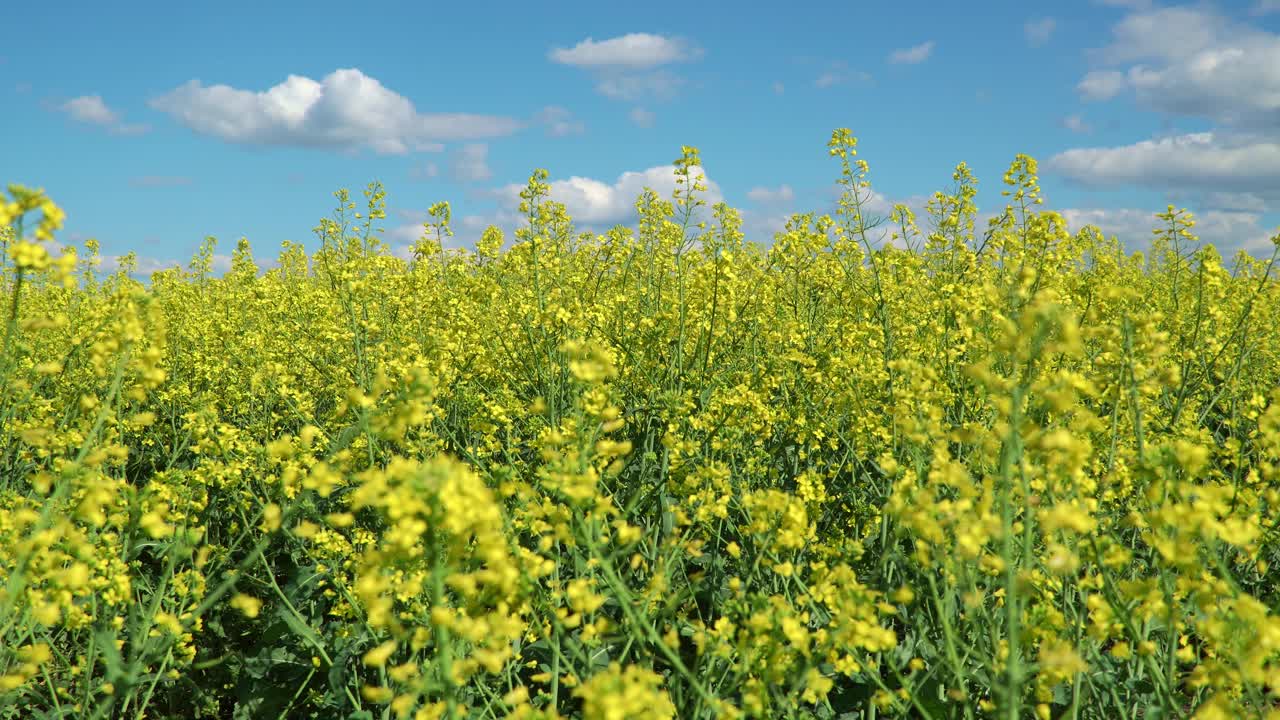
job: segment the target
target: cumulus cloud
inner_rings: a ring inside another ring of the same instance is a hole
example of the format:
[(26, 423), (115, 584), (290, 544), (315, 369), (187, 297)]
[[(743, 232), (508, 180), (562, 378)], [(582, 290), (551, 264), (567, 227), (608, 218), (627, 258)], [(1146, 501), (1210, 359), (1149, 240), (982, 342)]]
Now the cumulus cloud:
[(1070, 149), (1051, 158), (1047, 167), (1077, 182), (1098, 187), (1128, 185), (1162, 189), (1170, 193), (1192, 193), (1195, 205), (1239, 212), (1278, 208), (1280, 182), (1280, 36), (1222, 15), (1208, 5), (1164, 7), (1127, 2), (1130, 11), (1113, 27), (1109, 44), (1086, 52), (1097, 66), (1081, 78), (1076, 89), (1085, 100), (1108, 100), (1124, 94), (1142, 107), (1165, 114), (1211, 121), (1215, 127), (1206, 132), (1159, 137), (1123, 146)]
[[(1261, 224), (1261, 214), (1253, 212), (1225, 211), (1213, 210), (1196, 214), (1197, 225), (1192, 231), (1202, 243), (1211, 244), (1226, 258), (1241, 250), (1256, 252), (1270, 246), (1269, 238), (1277, 232), (1266, 228)], [(1115, 236), (1129, 252), (1149, 250), (1153, 230), (1161, 227), (1161, 222), (1156, 216), (1161, 210), (1144, 210), (1131, 208), (1109, 209), (1083, 209), (1078, 208), (1059, 211), (1066, 221), (1070, 232), (1075, 233), (1087, 225), (1095, 226), (1108, 237)]]
[[(664, 165), (640, 171), (626, 171), (612, 182), (577, 176), (550, 181), (550, 199), (563, 203), (576, 224), (605, 227), (634, 218), (635, 212), (634, 205), (645, 187), (651, 188), (660, 198), (670, 199), (675, 189), (675, 168), (671, 165)], [(520, 202), (519, 193), (526, 188), (524, 184), (509, 184), (484, 193), (496, 200), (502, 212), (512, 213)], [(696, 166), (692, 169), (695, 177), (701, 176), (708, 190), (699, 194), (710, 206), (724, 199), (717, 183), (706, 177), (702, 169)]]
[[(660, 198), (669, 200), (676, 187), (674, 166), (667, 165), (636, 172), (624, 172), (613, 183), (577, 176), (550, 181), (550, 199), (564, 204), (578, 231), (604, 232), (615, 224), (634, 224), (636, 216), (634, 205), (645, 187), (651, 187)], [(495, 200), (497, 207), (488, 212), (471, 213), (454, 219), (455, 235), (445, 241), (448, 248), (471, 248), (489, 225), (495, 225), (503, 230), (509, 243), (514, 240), (513, 231), (526, 224), (526, 216), (518, 211), (519, 193), (526, 188), (524, 184), (509, 184), (473, 194)], [(388, 229), (385, 238), (402, 258), (423, 233), (422, 223), (429, 218), (424, 210), (396, 210), (394, 214), (404, 222)], [(724, 199), (721, 190), (715, 182), (707, 178), (701, 168), (693, 167), (693, 175), (703, 177), (707, 190), (700, 194), (709, 207)]]
[(1142, 250), (1149, 246), (1152, 230), (1158, 227), (1160, 222), (1157, 218), (1155, 210), (1145, 210), (1130, 208), (1070, 208), (1058, 210), (1067, 223), (1068, 231), (1074, 234), (1086, 226), (1095, 226), (1107, 237), (1115, 236), (1130, 251)]
[(935, 46), (935, 42), (931, 40), (908, 48), (900, 49), (893, 51), (889, 58), (889, 63), (900, 64), (916, 64), (921, 63), (929, 58)]
[[(473, 248), (485, 229), (491, 224), (502, 228), (509, 244), (512, 238), (512, 231), (524, 222), (524, 216), (511, 209), (501, 208), (488, 213), (476, 213), (453, 217), (451, 228), (455, 235), (444, 237), (445, 249)], [(393, 213), (403, 222), (386, 230), (385, 239), (393, 254), (406, 259), (412, 257), (412, 247), (425, 235), (435, 238), (434, 231), (428, 232), (423, 225), (430, 219), (426, 210), (400, 209)]]
[(1029, 21), (1024, 24), (1024, 33), (1029, 44), (1033, 46), (1039, 46), (1048, 42), (1056, 27), (1056, 20), (1050, 17), (1046, 17), (1035, 21)]
[(601, 69), (605, 68), (635, 70), (646, 69), (670, 63), (693, 60), (702, 56), (702, 50), (683, 39), (646, 33), (632, 33), (598, 42), (589, 37), (570, 48), (553, 48), (548, 56), (553, 62), (588, 69)]
[(1247, 192), (1262, 187), (1280, 186), (1280, 141), (1244, 136), (1231, 136), (1213, 132), (1203, 132), (1142, 141), (1126, 146), (1071, 149), (1051, 157), (1047, 163), (1050, 169), (1078, 183), (1094, 186), (1142, 185), (1170, 188), (1196, 188), (1217, 191)]
[(196, 79), (150, 101), (150, 106), (169, 115), (197, 133), (240, 144), (275, 145), (351, 150), (368, 147), (378, 154), (397, 154), (435, 149), (440, 141), (481, 139), (508, 135), (522, 128), (522, 122), (508, 117), (461, 113), (420, 113), (411, 101), (383, 86), (380, 82), (356, 69), (339, 69), (319, 81), (292, 74), (285, 81), (265, 91), (258, 92), (221, 85), (206, 86)]
[(488, 146), (483, 143), (466, 144), (453, 152), (450, 168), (453, 179), (459, 182), (475, 182), (487, 180), (492, 177), (492, 172), (487, 163), (488, 153)]
[(1266, 34), (1251, 27), (1239, 25), (1206, 8), (1182, 7), (1166, 7), (1147, 9), (1140, 8), (1122, 18), (1112, 29), (1112, 40), (1107, 46), (1087, 51), (1089, 57), (1105, 64), (1119, 64), (1142, 60), (1171, 61), (1188, 58), (1225, 40), (1239, 39)]
[(1132, 67), (1127, 74), (1127, 82), (1140, 103), (1168, 113), (1207, 118), (1232, 126), (1280, 130), (1280, 37), (1265, 44), (1251, 47), (1223, 47), (1204, 50), (1186, 61), (1164, 68)]
[(570, 48), (552, 48), (547, 57), (553, 62), (589, 71), (596, 77), (596, 92), (613, 99), (633, 102), (644, 98), (671, 99), (683, 84), (683, 78), (661, 67), (669, 64), (695, 61), (703, 56), (704, 50), (684, 39), (645, 33), (632, 33), (598, 42), (589, 37)]
[(1087, 99), (1108, 99), (1128, 90), (1141, 106), (1170, 114), (1203, 118), (1238, 127), (1280, 131), (1280, 36), (1224, 17), (1211, 9), (1196, 7), (1170, 7), (1132, 13), (1121, 20), (1112, 30), (1112, 40), (1107, 46), (1090, 51), (1090, 57), (1104, 65), (1127, 66), (1093, 70), (1082, 78), (1076, 89)]
[[(624, 225), (636, 230), (634, 204), (644, 186), (650, 187), (662, 198), (669, 199), (675, 187), (673, 169), (668, 165), (637, 172), (624, 173), (612, 183), (586, 178), (575, 177), (551, 182), (551, 199), (564, 203), (578, 230), (600, 233), (615, 225)], [(745, 240), (768, 247), (773, 244), (776, 234), (782, 232), (793, 215), (787, 207), (795, 198), (795, 191), (788, 184), (777, 187), (755, 187), (747, 195), (759, 207), (739, 208)], [(509, 243), (513, 240), (512, 231), (525, 223), (525, 216), (516, 210), (523, 185), (512, 184), (488, 191), (487, 195), (497, 200), (499, 207), (491, 212), (466, 215), (456, 225), (457, 234), (450, 242), (449, 247), (471, 247), (490, 224), (503, 228)], [(867, 190), (863, 206), (868, 221), (882, 220), (867, 232), (872, 246), (893, 244), (903, 248), (905, 241), (890, 237), (898, 228), (886, 219), (898, 201), (915, 211), (920, 231), (927, 233), (930, 221), (925, 208), (930, 196), (914, 195), (894, 201), (875, 190)], [(823, 213), (835, 216), (839, 190), (832, 188), (825, 193), (825, 206), (814, 208), (815, 218)], [(422, 232), (420, 224), (401, 226), (390, 233), (408, 244)], [(707, 179), (708, 192), (704, 196), (709, 206), (723, 200), (719, 186)], [(979, 213), (977, 227), (980, 233), (995, 212)], [(425, 213), (418, 212), (413, 218), (425, 218)], [(923, 238), (916, 236), (911, 241), (918, 244)]]

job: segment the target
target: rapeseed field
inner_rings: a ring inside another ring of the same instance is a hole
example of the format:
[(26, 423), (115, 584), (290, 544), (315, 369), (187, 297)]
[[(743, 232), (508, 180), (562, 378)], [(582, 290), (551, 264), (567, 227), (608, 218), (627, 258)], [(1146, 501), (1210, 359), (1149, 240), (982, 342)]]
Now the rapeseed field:
[(1018, 155), (1004, 178), (1007, 207), (987, 228), (977, 227), (976, 180), (963, 163), (920, 221), (901, 205), (887, 218), (868, 217), (869, 170), (847, 129), (828, 143), (843, 193), (835, 216), (795, 215), (771, 244), (744, 238), (735, 209), (706, 205), (697, 149), (682, 148), (675, 197), (638, 197), (638, 228), (579, 234), (537, 170), (520, 197), (526, 221), (511, 239), (490, 227), (473, 250), (452, 247), (449, 205), (436, 204), (411, 260), (393, 256), (380, 239), (386, 192), (372, 183), (361, 206), (340, 190), (336, 212), (317, 226), (314, 252), (288, 242), (265, 272), (242, 240), (229, 272), (215, 278), (210, 240), (188, 266), (136, 281), (128, 261), (110, 275), (97, 270), (99, 248), (52, 245), (63, 214), (45, 193), (15, 185), (0, 200), (0, 333), (0, 718), (589, 718), (1006, 718), (1280, 718), (1280, 294), (1271, 259), (1223, 256), (1195, 240), (1193, 216), (1170, 205), (1141, 254), (1089, 227), (1070, 235), (1062, 215), (1042, 208), (1035, 160)]

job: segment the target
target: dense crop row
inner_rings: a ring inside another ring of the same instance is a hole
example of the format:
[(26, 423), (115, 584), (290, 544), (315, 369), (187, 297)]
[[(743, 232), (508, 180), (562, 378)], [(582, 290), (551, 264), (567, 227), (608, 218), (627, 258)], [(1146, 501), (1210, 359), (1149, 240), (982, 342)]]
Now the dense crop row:
[[(5, 235), (0, 400), (0, 717), (477, 718), (1278, 717), (1280, 702), (1280, 289), (1267, 262), (1195, 246), (1190, 215), (1169, 207), (1147, 253), (1131, 255), (1090, 227), (1070, 236), (1060, 215), (1040, 209), (1034, 161), (1020, 155), (1005, 178), (1010, 205), (987, 231), (975, 230), (974, 178), (960, 165), (952, 194), (936, 193), (924, 232), (901, 206), (879, 229), (864, 214), (867, 169), (846, 130), (830, 141), (844, 194), (837, 217), (796, 216), (768, 249), (744, 240), (735, 210), (701, 203), (697, 151), (685, 148), (674, 202), (647, 193), (638, 200), (639, 230), (577, 235), (538, 171), (522, 195), (528, 222), (510, 245), (491, 227), (473, 252), (448, 249), (449, 206), (438, 204), (411, 262), (392, 257), (378, 239), (384, 192), (373, 184), (361, 213), (342, 191), (334, 218), (321, 221), (315, 254), (287, 242), (274, 269), (261, 273), (243, 240), (228, 274), (213, 278), (211, 243), (185, 269), (157, 273), (145, 289), (123, 269), (105, 277), (95, 272), (96, 246), (55, 259), (19, 231)], [(42, 239), (58, 228), (62, 214), (42, 196), (14, 187), (12, 203), (0, 198), (0, 226), (44, 205)]]

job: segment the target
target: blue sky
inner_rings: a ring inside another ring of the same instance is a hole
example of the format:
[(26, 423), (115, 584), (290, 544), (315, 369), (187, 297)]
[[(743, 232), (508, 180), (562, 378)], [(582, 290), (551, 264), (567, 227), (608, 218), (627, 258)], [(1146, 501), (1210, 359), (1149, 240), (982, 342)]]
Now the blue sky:
[(69, 213), (61, 242), (98, 238), (107, 256), (137, 251), (142, 271), (188, 260), (205, 235), (215, 235), (223, 264), (242, 235), (268, 263), (285, 239), (316, 245), (310, 229), (334, 208), (333, 190), (381, 180), (388, 190), (387, 242), (401, 254), (419, 234), (427, 206), (442, 199), (452, 203), (457, 245), (471, 245), (488, 223), (514, 229), (516, 193), (537, 166), (550, 170), (553, 194), (586, 230), (633, 223), (633, 201), (646, 184), (667, 195), (681, 144), (699, 147), (714, 199), (742, 209), (749, 238), (767, 244), (791, 212), (833, 212), (838, 165), (824, 150), (833, 128), (848, 126), (859, 139), (881, 215), (898, 201), (922, 210), (932, 192), (951, 188), (954, 165), (966, 160), (979, 179), (982, 219), (999, 211), (1002, 175), (1018, 152), (1038, 158), (1047, 206), (1063, 212), (1074, 229), (1089, 222), (1141, 250), (1166, 203), (1189, 207), (1200, 217), (1199, 233), (1227, 254), (1244, 247), (1263, 254), (1280, 222), (1280, 0), (1170, 5), (1124, 0), (1032, 4), (1002, 0), (979, 4), (898, 2), (758, 4), (724, 3), (381, 3), (367, 13), (337, 3), (213, 3), (29, 3), (0, 43), (0, 180), (42, 187)]

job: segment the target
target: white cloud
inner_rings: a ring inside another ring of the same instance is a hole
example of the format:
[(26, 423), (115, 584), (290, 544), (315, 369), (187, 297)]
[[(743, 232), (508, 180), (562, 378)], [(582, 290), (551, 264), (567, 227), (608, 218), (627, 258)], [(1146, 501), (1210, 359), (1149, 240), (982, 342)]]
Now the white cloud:
[(772, 88), (775, 94), (782, 95), (785, 91), (785, 87), (783, 83), (779, 81), (775, 81), (772, 86)]
[(637, 107), (630, 110), (629, 117), (633, 123), (640, 127), (645, 128), (653, 127), (656, 117), (654, 113), (641, 107)]
[(453, 179), (459, 182), (474, 182), (487, 180), (492, 177), (492, 172), (487, 163), (488, 147), (485, 143), (474, 143), (465, 145), (455, 151), (452, 157), (450, 169)]
[(917, 64), (923, 62), (928, 59), (932, 52), (935, 45), (934, 41), (931, 40), (912, 47), (896, 50), (892, 52), (889, 58), (889, 63), (900, 64)]
[(548, 136), (555, 137), (562, 137), (570, 135), (582, 134), (586, 130), (583, 122), (575, 120), (571, 112), (565, 108), (557, 106), (547, 106), (534, 115), (534, 122), (544, 126)]
[(1125, 146), (1071, 149), (1050, 159), (1049, 167), (1080, 183), (1097, 186), (1130, 184), (1192, 194), (1201, 205), (1237, 212), (1259, 212), (1262, 207), (1277, 208), (1280, 183), (1280, 35), (1227, 18), (1208, 5), (1160, 8), (1128, 3), (1131, 11), (1114, 26), (1110, 43), (1087, 52), (1094, 62), (1106, 66), (1089, 71), (1076, 87), (1085, 99), (1105, 100), (1126, 92), (1141, 106), (1164, 114), (1205, 119), (1218, 125), (1211, 131), (1150, 139)]
[[(668, 165), (643, 171), (625, 173), (611, 184), (588, 178), (573, 178), (552, 182), (551, 199), (564, 203), (578, 231), (604, 232), (611, 226), (622, 224), (636, 230), (634, 204), (644, 186), (649, 186), (662, 198), (669, 199), (675, 186), (673, 169)], [(748, 193), (749, 198), (763, 206), (758, 208), (739, 208), (745, 240), (769, 247), (773, 244), (776, 233), (783, 231), (792, 214), (784, 211), (784, 206), (794, 198), (794, 190), (784, 185), (777, 188), (757, 187)], [(513, 240), (512, 230), (524, 224), (526, 218), (516, 211), (519, 191), (525, 186), (511, 184), (486, 193), (498, 199), (500, 207), (492, 212), (464, 216), (458, 224), (458, 231), (450, 246), (471, 247), (486, 227), (492, 224), (503, 228), (509, 243)], [(874, 247), (887, 243), (904, 246), (903, 239), (891, 240), (890, 235), (898, 229), (886, 220), (895, 202), (871, 189), (864, 197), (863, 210), (869, 221), (881, 218), (883, 222), (868, 231), (868, 239)], [(915, 195), (898, 201), (913, 209), (922, 232), (927, 232), (928, 218), (925, 208), (929, 196)], [(815, 209), (815, 218), (824, 213), (834, 215), (839, 192), (833, 189), (827, 193), (828, 207)], [(721, 191), (715, 183), (707, 180), (709, 191), (704, 197), (709, 207), (722, 200)], [(420, 234), (420, 225), (398, 227), (403, 242), (410, 242)], [(996, 213), (980, 213), (977, 225), (979, 232)]]
[(62, 109), (76, 119), (83, 122), (102, 125), (109, 125), (114, 124), (119, 120), (116, 112), (110, 109), (99, 95), (76, 97), (60, 105)]
[[(1226, 258), (1240, 250), (1257, 251), (1269, 247), (1268, 238), (1276, 232), (1261, 225), (1261, 214), (1248, 212), (1210, 210), (1212, 211), (1194, 213), (1197, 222), (1192, 231), (1202, 243), (1212, 244)], [(1161, 226), (1162, 222), (1156, 216), (1160, 210), (1143, 210), (1131, 208), (1111, 209), (1076, 209), (1060, 210), (1068, 225), (1068, 230), (1074, 234), (1086, 225), (1094, 225), (1108, 237), (1115, 236), (1129, 252), (1149, 250), (1153, 231)]]
[(1077, 89), (1086, 100), (1104, 100), (1112, 98), (1124, 90), (1126, 83), (1123, 73), (1112, 70), (1110, 71), (1092, 71), (1086, 74), (1077, 85)]
[(124, 135), (138, 135), (149, 131), (149, 126), (140, 124), (129, 124), (122, 122), (120, 113), (110, 108), (100, 96), (95, 94), (73, 98), (56, 106), (56, 109), (66, 113), (78, 121), (99, 126), (106, 127), (111, 134)]
[(1107, 237), (1116, 236), (1126, 248), (1132, 251), (1144, 249), (1149, 245), (1152, 230), (1160, 225), (1155, 210), (1144, 210), (1129, 208), (1112, 209), (1094, 208), (1070, 208), (1057, 211), (1066, 219), (1069, 233), (1075, 234), (1084, 227), (1090, 225), (1098, 228)]
[(356, 69), (339, 69), (319, 81), (292, 74), (285, 81), (265, 91), (257, 92), (220, 85), (205, 86), (195, 79), (149, 102), (153, 108), (169, 114), (191, 130), (230, 142), (246, 144), (299, 146), (352, 150), (367, 147), (380, 154), (396, 154), (433, 149), (439, 141), (477, 139), (509, 135), (522, 127), (520, 121), (507, 117), (460, 113), (419, 113), (412, 102)]
[(1209, 118), (1228, 125), (1280, 129), (1280, 37), (1263, 46), (1214, 48), (1204, 50), (1174, 66), (1158, 69), (1136, 66), (1128, 71), (1127, 80), (1140, 103), (1167, 112), (1188, 116)]
[[(445, 248), (473, 248), (488, 225), (496, 225), (503, 229), (508, 242), (512, 240), (512, 230), (524, 222), (524, 216), (511, 209), (504, 208), (485, 213), (454, 216), (451, 227), (455, 235), (444, 237)], [(422, 225), (430, 219), (426, 210), (413, 210), (399, 209), (394, 214), (405, 222), (388, 229), (385, 235), (386, 242), (397, 256), (408, 259), (412, 256), (412, 247), (425, 235), (435, 238), (434, 231), (428, 232)]]
[(788, 184), (784, 184), (777, 188), (758, 187), (753, 188), (747, 192), (747, 196), (752, 202), (760, 204), (781, 204), (790, 203), (795, 197), (793, 189)]
[(1236, 25), (1225, 18), (1209, 10), (1186, 7), (1166, 7), (1134, 12), (1123, 17), (1112, 29), (1112, 42), (1105, 47), (1088, 51), (1089, 56), (1106, 64), (1119, 64), (1142, 59), (1170, 61), (1191, 56), (1224, 40), (1239, 39), (1262, 34), (1258, 29)]
[[(1250, 212), (1267, 212), (1271, 207), (1280, 208), (1280, 203), (1275, 200), (1270, 200), (1261, 194), (1253, 192), (1210, 192), (1204, 195), (1204, 202), (1207, 207), (1217, 209)], [(1280, 191), (1274, 191), (1270, 194), (1274, 197), (1280, 195)]]
[[(890, 198), (874, 188), (862, 190), (862, 208), (863, 218), (870, 225), (865, 236), (874, 249), (889, 244), (905, 249), (907, 242), (902, 238), (893, 239), (894, 232), (901, 234), (899, 226), (889, 220), (895, 204), (903, 204), (915, 214), (917, 228), (921, 235), (912, 235), (911, 242), (916, 245), (923, 241), (921, 236), (929, 232), (930, 218), (926, 209), (930, 196), (916, 194), (899, 198)], [(834, 185), (825, 190), (821, 195), (827, 203), (820, 207), (805, 207), (804, 212), (814, 212), (815, 218), (825, 214), (838, 218), (838, 202), (844, 190)], [(766, 211), (743, 210), (744, 228), (748, 217), (768, 215), (782, 218), (775, 231), (781, 231), (790, 215), (777, 215), (772, 208)], [(996, 213), (979, 213), (976, 224), (978, 231), (985, 227), (985, 221)], [(771, 243), (773, 237), (770, 233), (765, 239)]]
[(1166, 113), (1204, 118), (1239, 127), (1280, 130), (1280, 36), (1232, 20), (1206, 8), (1177, 7), (1156, 9), (1127, 15), (1113, 28), (1111, 44), (1089, 52), (1098, 61), (1107, 65), (1128, 65), (1123, 69), (1093, 70), (1078, 84), (1078, 90), (1088, 99), (1106, 99), (1130, 89), (1141, 106)]
[(669, 71), (655, 68), (674, 63), (695, 61), (703, 56), (703, 50), (684, 39), (644, 33), (632, 33), (606, 40), (596, 41), (589, 37), (571, 48), (553, 48), (548, 55), (550, 61), (590, 71), (595, 76), (597, 92), (612, 99), (633, 102), (646, 98), (665, 100), (673, 98), (684, 83), (683, 79)]
[(1029, 44), (1033, 46), (1039, 46), (1045, 44), (1051, 37), (1056, 27), (1056, 19), (1049, 17), (1034, 21), (1029, 21), (1024, 24), (1024, 33)]
[(385, 241), (393, 248), (401, 246), (411, 246), (419, 240), (426, 231), (423, 225), (429, 218), (428, 212), (421, 210), (396, 209), (393, 214), (406, 222), (388, 229), (384, 236)]
[(772, 245), (776, 234), (784, 231), (786, 224), (791, 217), (789, 213), (761, 211), (749, 209), (741, 209), (740, 213), (742, 224), (740, 229), (744, 236), (744, 240), (768, 247)]
[(549, 59), (557, 63), (588, 69), (612, 69), (641, 70), (675, 62), (689, 61), (701, 57), (702, 51), (681, 38), (672, 38), (646, 33), (632, 33), (598, 42), (589, 37), (571, 48), (553, 48), (549, 54)]
[[(670, 199), (675, 188), (675, 168), (669, 164), (637, 172), (631, 171), (622, 173), (614, 182), (609, 183), (591, 178), (575, 176), (550, 182), (550, 196), (553, 201), (564, 203), (574, 222), (590, 225), (610, 225), (635, 217), (634, 204), (646, 186), (652, 188), (661, 198)], [(520, 203), (519, 192), (526, 187), (520, 184), (509, 184), (493, 192), (505, 210), (514, 208)], [(704, 182), (708, 189), (700, 195), (709, 207), (724, 199), (720, 187), (707, 177)], [(693, 175), (706, 177), (701, 168), (694, 167)]]
[(654, 73), (618, 75), (600, 78), (595, 87), (601, 94), (616, 100), (627, 101), (635, 101), (648, 97), (663, 100), (668, 100), (674, 97), (680, 87), (684, 84), (684, 80), (678, 76), (664, 71), (652, 72)]
[(1079, 183), (1096, 186), (1111, 186), (1129, 184), (1170, 188), (1197, 188), (1218, 191), (1248, 191), (1280, 185), (1280, 141), (1204, 132), (1143, 141), (1122, 147), (1078, 148), (1054, 155), (1048, 162), (1049, 168)]

